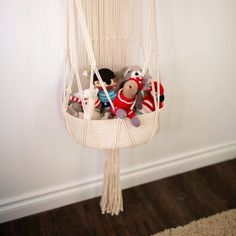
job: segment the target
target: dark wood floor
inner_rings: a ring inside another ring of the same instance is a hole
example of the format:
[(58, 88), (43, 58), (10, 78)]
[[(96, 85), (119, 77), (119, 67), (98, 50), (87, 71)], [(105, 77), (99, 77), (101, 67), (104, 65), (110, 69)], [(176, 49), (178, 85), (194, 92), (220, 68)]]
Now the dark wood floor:
[(0, 225), (0, 236), (52, 236), (56, 235), (67, 236), (97, 236), (110, 235), (127, 236), (150, 235), (168, 228), (183, 225), (195, 219), (208, 216), (228, 209), (236, 208), (236, 159), (231, 161), (225, 162), (172, 177), (146, 184), (123, 191), (125, 212), (118, 216), (101, 215), (99, 207), (100, 198), (97, 198), (38, 214), (6, 223)]

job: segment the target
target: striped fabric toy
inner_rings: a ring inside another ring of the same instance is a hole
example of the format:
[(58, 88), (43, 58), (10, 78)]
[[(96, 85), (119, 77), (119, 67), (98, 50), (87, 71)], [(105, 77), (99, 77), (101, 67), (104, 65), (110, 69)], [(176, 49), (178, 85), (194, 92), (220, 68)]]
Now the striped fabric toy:
[[(70, 97), (70, 102), (73, 103), (77, 103), (82, 104), (82, 99), (76, 96), (72, 95)], [(99, 100), (99, 96), (95, 102), (95, 107), (96, 109), (99, 108), (99, 107), (101, 103), (100, 98)], [(84, 98), (85, 105), (87, 105), (88, 101), (89, 98)]]
[[(80, 93), (76, 93), (73, 95), (71, 95), (69, 99), (70, 103), (78, 103), (82, 105), (82, 101), (81, 97), (82, 97)], [(88, 104), (89, 96), (89, 89), (88, 91), (87, 89), (83, 91), (84, 101), (86, 106)], [(101, 101), (97, 95), (97, 97), (95, 101), (95, 109), (98, 109), (100, 107), (101, 103)]]
[[(150, 85), (149, 89), (146, 91), (142, 101), (142, 109), (137, 111), (140, 113), (143, 114), (155, 111), (155, 104), (152, 93), (153, 94), (154, 93), (156, 97), (156, 93), (158, 92), (158, 82), (156, 81), (154, 81), (154, 87), (155, 91), (154, 92), (150, 83)], [(164, 105), (164, 89), (161, 83), (160, 85), (160, 95), (158, 96), (160, 100), (159, 105), (160, 110)], [(157, 97), (157, 101), (158, 103), (158, 99)]]

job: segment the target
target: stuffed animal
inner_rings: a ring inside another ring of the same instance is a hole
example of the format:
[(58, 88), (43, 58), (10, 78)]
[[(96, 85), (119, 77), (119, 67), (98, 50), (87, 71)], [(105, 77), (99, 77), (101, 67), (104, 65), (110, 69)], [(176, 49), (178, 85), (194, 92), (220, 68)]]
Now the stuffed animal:
[(144, 96), (142, 102), (142, 109), (138, 110), (141, 114), (148, 113), (154, 111), (155, 111), (155, 104), (153, 96), (156, 97), (157, 103), (159, 98), (160, 99), (159, 106), (160, 109), (163, 108), (164, 96), (164, 89), (161, 83), (160, 86), (160, 94), (161, 95), (157, 96), (158, 88), (158, 82), (156, 81), (154, 81), (154, 91), (151, 85), (151, 81), (150, 84), (149, 89), (148, 89), (144, 92)]
[[(149, 87), (149, 80), (152, 78), (150, 77), (148, 69), (144, 76), (142, 76), (142, 71), (141, 67), (137, 66), (132, 66), (130, 67), (124, 67), (121, 72), (122, 74), (122, 78), (120, 79), (119, 80), (115, 89), (115, 93), (117, 94), (120, 89), (124, 84), (126, 80), (127, 82), (130, 78), (134, 78), (138, 77), (142, 82), (143, 86), (143, 90), (147, 90)], [(142, 102), (141, 104), (142, 98), (141, 94), (139, 97), (139, 94), (136, 98), (136, 101), (134, 107), (135, 110), (143, 108), (142, 107)]]
[(130, 118), (131, 122), (133, 126), (137, 127), (140, 125), (140, 121), (133, 110), (135, 104), (135, 102), (137, 107), (140, 107), (141, 104), (137, 104), (138, 102), (140, 103), (142, 97), (141, 92), (143, 88), (143, 82), (141, 78), (139, 77), (132, 77), (127, 80), (123, 80), (119, 85), (121, 87), (117, 88), (119, 87), (115, 88), (118, 90), (119, 89), (117, 97), (115, 98), (113, 103), (115, 108), (114, 110), (111, 108), (112, 113), (119, 118), (123, 119), (127, 117)]
[[(102, 79), (104, 86), (105, 86), (112, 101), (114, 101), (116, 95), (114, 91), (115, 85), (116, 87), (116, 82), (117, 80), (115, 75), (114, 72), (107, 68), (101, 68), (103, 69), (99, 69), (99, 73)], [(95, 73), (93, 79), (95, 87), (99, 90), (98, 95), (99, 98), (101, 102), (101, 112), (104, 114), (103, 119), (108, 119), (110, 115), (110, 109), (111, 105), (108, 100), (103, 89), (101, 84), (96, 75)]]
[[(79, 92), (74, 94), (70, 96), (70, 99), (68, 108), (68, 112), (72, 115), (76, 116), (79, 118), (83, 118), (88, 119), (90, 118), (94, 120), (97, 120), (101, 118), (100, 111), (101, 104), (100, 100), (97, 95), (98, 91), (98, 89), (93, 89), (91, 92), (90, 89), (86, 89), (82, 91), (82, 93)], [(82, 101), (82, 97), (84, 100), (85, 110), (83, 110)]]

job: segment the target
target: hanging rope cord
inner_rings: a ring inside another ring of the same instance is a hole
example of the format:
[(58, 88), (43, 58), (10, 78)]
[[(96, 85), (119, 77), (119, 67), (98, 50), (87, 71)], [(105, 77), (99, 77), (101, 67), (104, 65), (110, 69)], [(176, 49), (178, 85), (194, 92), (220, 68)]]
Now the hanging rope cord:
[[(70, 94), (71, 94), (71, 91), (74, 75), (76, 78), (78, 89), (80, 94), (82, 94), (82, 87), (80, 78), (78, 70), (78, 64), (76, 54), (76, 50), (75, 31), (74, 15), (73, 6), (73, 2), (69, 0), (66, 4), (67, 11), (68, 13), (66, 21), (67, 21), (66, 26), (66, 34), (68, 34), (66, 41), (66, 48), (67, 46), (66, 53), (70, 52), (69, 53), (69, 54), (71, 70), (69, 77), (68, 84), (66, 91), (65, 90), (66, 95), (64, 101), (63, 107), (66, 111), (68, 106)], [(85, 103), (84, 98), (85, 97), (81, 96), (82, 107), (85, 111)], [(68, 49), (69, 46), (69, 51)]]
[[(158, 40), (159, 40), (157, 28), (156, 26), (154, 29), (155, 30), (156, 42), (156, 53), (157, 53), (155, 57), (157, 60), (157, 82), (158, 84), (157, 89), (157, 93), (155, 94), (153, 94), (155, 109), (155, 115), (154, 119), (153, 130), (149, 140), (151, 140), (158, 131), (159, 129), (159, 125), (157, 128), (157, 124), (159, 124), (159, 118), (160, 104), (160, 87), (161, 82), (160, 65), (160, 57), (159, 48), (159, 44)], [(154, 21), (157, 22), (158, 22), (158, 18), (155, 10), (153, 13)], [(151, 85), (152, 87), (152, 91), (155, 91), (154, 81), (153, 80)], [(156, 9), (156, 1), (154, 1), (154, 9)]]
[[(145, 58), (142, 70), (142, 75), (144, 76), (146, 72), (149, 68), (150, 71), (149, 64), (151, 56), (152, 44), (153, 43), (151, 39), (152, 39), (151, 34), (152, 36), (152, 31), (153, 29), (151, 28), (152, 24), (151, 24), (153, 16), (154, 18), (154, 22), (156, 22), (156, 15), (155, 15), (156, 1), (150, 0), (149, 1), (148, 18), (147, 29), (148, 33), (147, 34), (145, 51), (144, 56), (145, 54)], [(153, 94), (155, 109), (155, 110), (159, 110), (159, 100), (158, 98), (156, 102), (156, 97), (158, 93), (159, 95), (160, 85), (160, 75), (159, 56), (159, 52), (158, 43), (157, 41), (156, 44), (156, 49), (158, 53), (157, 58), (157, 69), (158, 73), (157, 78), (158, 86), (157, 91), (158, 89), (157, 94)], [(152, 91), (155, 91), (154, 84), (154, 80), (151, 81)], [(158, 37), (156, 29), (156, 25), (154, 23), (154, 28), (157, 40), (158, 41)]]
[[(144, 56), (145, 54), (145, 58), (142, 70), (143, 77), (148, 69), (150, 70), (148, 71), (152, 74), (149, 67), (149, 63), (151, 58), (151, 52), (152, 48), (151, 47), (153, 42), (152, 41), (152, 30), (154, 30), (154, 34), (156, 37), (156, 43), (155, 41), (157, 54), (156, 56), (157, 60), (157, 72), (158, 70), (157, 76), (157, 80), (156, 80), (158, 84), (156, 93), (154, 92), (155, 90), (154, 81), (153, 79), (151, 80), (152, 94), (154, 100), (155, 114), (153, 121), (153, 129), (149, 139), (149, 142), (158, 131), (157, 123), (158, 125), (157, 119), (159, 119), (159, 112), (160, 108), (159, 106), (160, 102), (160, 98), (158, 96), (160, 93), (160, 66), (158, 40), (158, 36), (156, 26), (156, 24), (152, 25), (151, 22), (152, 22), (152, 18), (154, 18), (153, 21), (157, 23), (157, 17), (155, 13), (156, 7), (156, 1), (150, 0), (149, 1), (148, 18), (147, 29), (148, 33), (147, 34), (145, 51)], [(154, 29), (150, 27), (153, 25)]]

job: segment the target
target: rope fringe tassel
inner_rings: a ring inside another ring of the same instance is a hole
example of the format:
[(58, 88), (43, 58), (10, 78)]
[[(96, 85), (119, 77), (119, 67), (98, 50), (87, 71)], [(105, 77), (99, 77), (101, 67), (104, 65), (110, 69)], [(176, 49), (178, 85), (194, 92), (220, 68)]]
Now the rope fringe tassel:
[(120, 161), (119, 150), (107, 150), (106, 153), (106, 157), (104, 169), (103, 189), (101, 201), (100, 203), (102, 215), (103, 214), (107, 213), (113, 215), (118, 215), (122, 210), (123, 212), (123, 201), (121, 189), (120, 184)]

